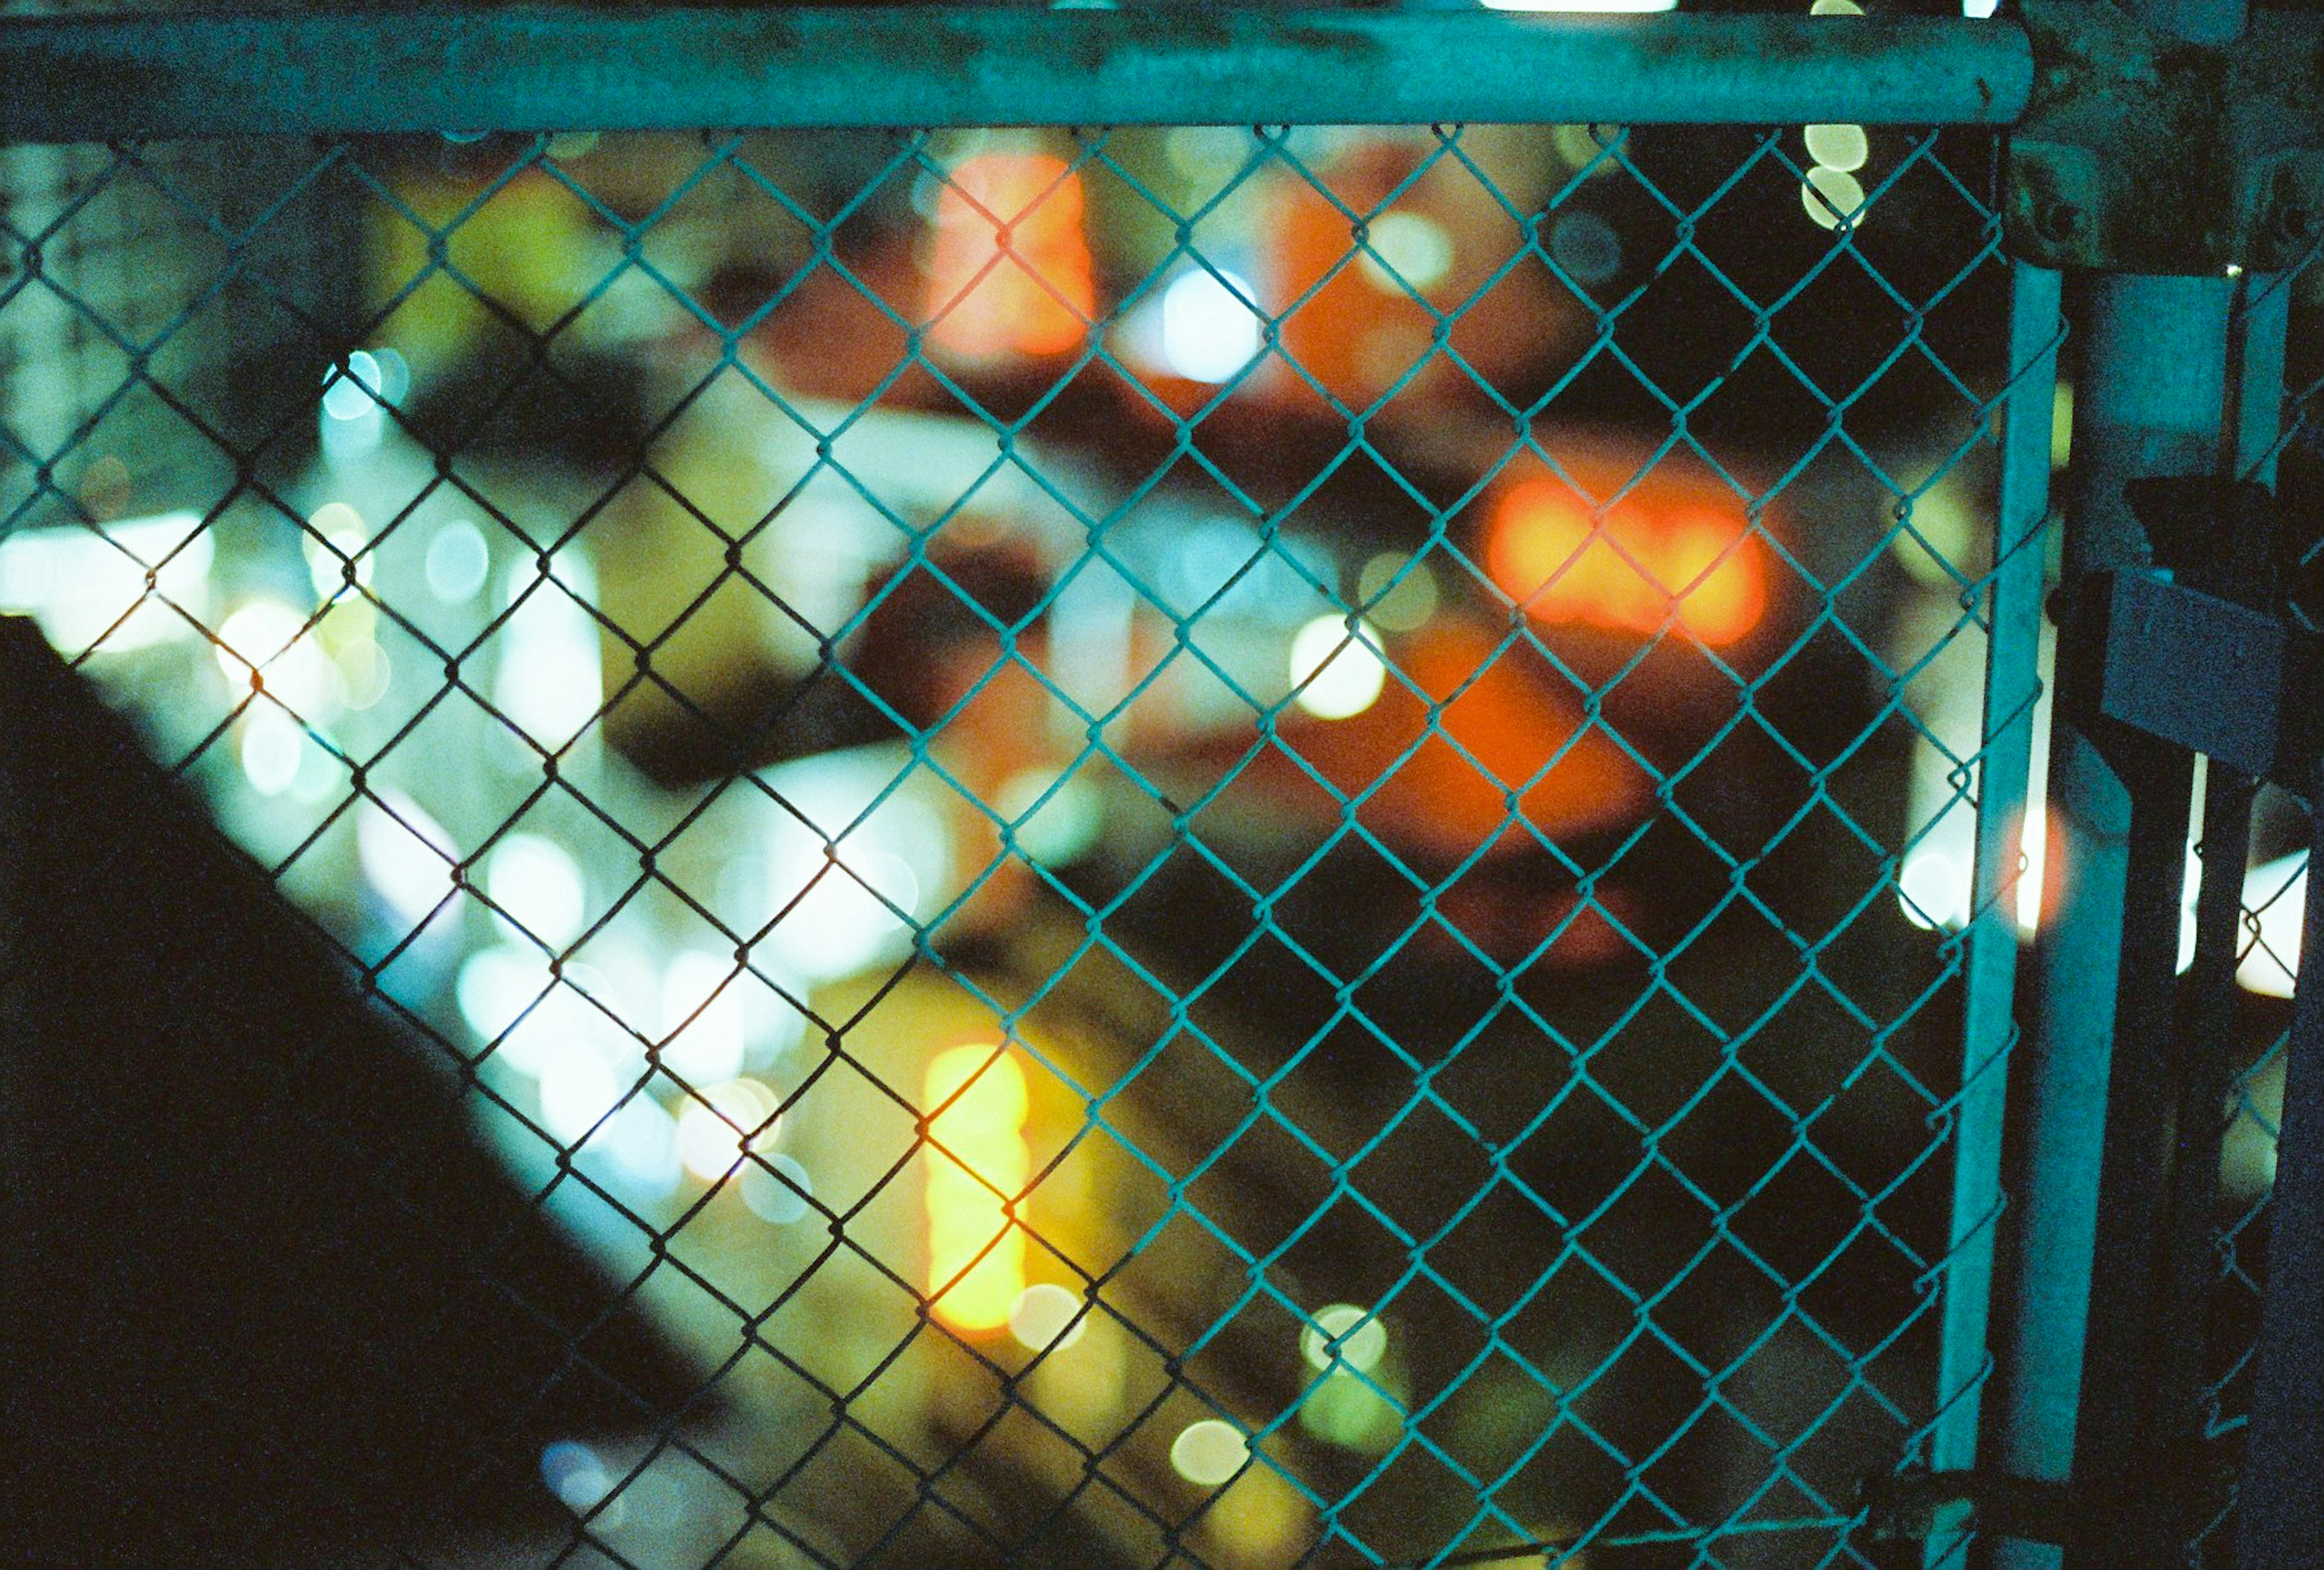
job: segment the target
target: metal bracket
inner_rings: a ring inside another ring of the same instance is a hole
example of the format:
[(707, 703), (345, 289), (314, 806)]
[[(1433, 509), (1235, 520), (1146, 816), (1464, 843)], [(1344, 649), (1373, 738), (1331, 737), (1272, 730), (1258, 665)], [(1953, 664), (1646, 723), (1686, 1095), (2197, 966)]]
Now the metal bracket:
[(2070, 599), (2066, 614), (2077, 623), (2071, 643), (2092, 666), (2095, 713), (2198, 753), (2218, 759), (2251, 779), (2269, 779), (2304, 793), (2324, 744), (2324, 642), (2283, 615), (2274, 593), (2287, 557), (2295, 560), (2313, 535), (2277, 528), (2272, 495), (2263, 487), (2204, 476), (2140, 480), (2125, 495), (2146, 534), (2153, 568), (2095, 575)]
[(2256, 271), (2279, 271), (2297, 260), (2324, 230), (2324, 16), (2254, 7), (2246, 33), (2230, 44), (2194, 45), (2150, 27), (2109, 0), (2020, 0), (2019, 13), (2035, 51), (2034, 83), (2027, 108), (2007, 140), (2002, 211), (2006, 243), (2012, 255), (2040, 265), (2138, 273), (2213, 274), (2234, 263)]
[(1870, 1535), (1877, 1539), (1922, 1541), (1953, 1538), (1972, 1530), (2053, 1545), (2065, 1544), (2076, 1495), (2071, 1483), (2029, 1480), (1985, 1470), (1937, 1472), (1915, 1471), (1867, 1479), (1858, 1502)]
[(2298, 743), (2299, 717), (2308, 706), (2308, 683), (2299, 679), (2312, 660), (2280, 618), (2153, 574), (2127, 572), (2106, 576), (2094, 586), (2104, 623), (2098, 706), (2105, 716), (2198, 753), (2217, 758), (2251, 777), (2296, 780), (2309, 771)]
[(1914, 1470), (1867, 1478), (1856, 1503), (1875, 1539), (1933, 1541), (1973, 1532), (2061, 1547), (2113, 1528), (2133, 1498), (2176, 1500), (2198, 1513), (2222, 1509), (2233, 1492), (2233, 1473), (2212, 1456), (2185, 1455), (2142, 1478), (2121, 1478), (2100, 1483), (2034, 1480), (1984, 1468), (1961, 1471)]

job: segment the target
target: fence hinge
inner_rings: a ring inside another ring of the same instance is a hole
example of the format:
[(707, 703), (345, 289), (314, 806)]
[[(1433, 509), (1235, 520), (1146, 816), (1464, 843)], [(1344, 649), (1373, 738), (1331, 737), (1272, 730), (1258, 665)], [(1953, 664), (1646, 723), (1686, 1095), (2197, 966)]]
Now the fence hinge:
[(2032, 97), (2007, 140), (2002, 208), (2005, 240), (2013, 256), (2042, 265), (2144, 273), (2200, 274), (2237, 264), (2256, 271), (2278, 271), (2298, 259), (2324, 227), (2324, 16), (2253, 7), (2246, 33), (2227, 45), (2195, 45), (2152, 28), (2109, 0), (2021, 0), (2019, 14), (2034, 44), (2035, 69)]

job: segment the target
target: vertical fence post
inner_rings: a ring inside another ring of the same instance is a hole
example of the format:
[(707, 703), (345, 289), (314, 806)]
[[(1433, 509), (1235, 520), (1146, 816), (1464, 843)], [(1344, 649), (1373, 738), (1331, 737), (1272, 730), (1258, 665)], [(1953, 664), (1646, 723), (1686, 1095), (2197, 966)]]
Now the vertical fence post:
[[(2185, 756), (2088, 717), (2076, 651), (2062, 642), (2051, 792), (2061, 897), (2044, 924), (2039, 1035), (2027, 1066), (2026, 1193), (2017, 1238), (2015, 1299), (2000, 1339), (2008, 1392), (1997, 1458), (2007, 1473), (2038, 1481), (2120, 1482), (2136, 1456), (2148, 1396), (2133, 1369), (2145, 1353), (2154, 1306), (2154, 1244), (2174, 1103), (2171, 1039), (2191, 768)], [(2090, 575), (2145, 565), (2145, 540), (2124, 492), (2138, 477), (2214, 473), (2220, 455), (2232, 282), (2223, 278), (2099, 275), (2089, 282), (2082, 326), (2066, 540), (2066, 604)], [(2241, 0), (2163, 0), (2136, 7), (2149, 22), (2196, 41), (2224, 42), (2242, 29)], [(2060, 1564), (2059, 1549), (2013, 1538), (2001, 1543), (1996, 1560), (2007, 1570)], [(2097, 1567), (2108, 1550), (2078, 1542), (2068, 1562)]]
[[(1991, 587), (1970, 925), (1967, 930), (1962, 1085), (1955, 1114), (1952, 1219), (1945, 1270), (1939, 1414), (1929, 1459), (1937, 1471), (1966, 1470), (1974, 1464), (1986, 1373), (1995, 1246), (2002, 1202), (2001, 1163), (2007, 1061), (2015, 1039), (2014, 1002), (2018, 948), (2015, 910), (2036, 703), (2040, 696), (2039, 655), (2057, 357), (2062, 327), (2061, 273), (2020, 262), (2014, 266), (1994, 565)], [(1930, 1563), (1950, 1560), (1961, 1545), (1939, 1539), (1930, 1545)]]
[[(2052, 1482), (2118, 1468), (2129, 1436), (2120, 1405), (2136, 1381), (2083, 1379), (2086, 1360), (2113, 1367), (2143, 1323), (2144, 1304), (2119, 1300), (2144, 1269), (2144, 1247), (2152, 1236), (2153, 1182), (2110, 1170), (2101, 1213), (2101, 1171), (2144, 1150), (2151, 1103), (2163, 1097), (2151, 1061), (2167, 1048), (2191, 771), (2164, 747), (2116, 736), (2103, 744), (2078, 718), (2074, 651), (2061, 643), (2050, 791), (2060, 897), (2043, 934), (2039, 1029), (2027, 1077), (2025, 1197), (2017, 1231), (2016, 1297), (2001, 1340), (2009, 1392), (1998, 1458), (2011, 1474)], [(2105, 277), (2093, 283), (2081, 331), (2066, 542), (2066, 592), (2093, 573), (2143, 564), (2144, 540), (2122, 492), (2137, 476), (2207, 472), (2217, 461), (2229, 287), (2227, 279)], [(1997, 1557), (2008, 1569), (2058, 1564), (2058, 1549), (2009, 1540)], [(2092, 1301), (2094, 1270), (2113, 1282), (2104, 1301)]]

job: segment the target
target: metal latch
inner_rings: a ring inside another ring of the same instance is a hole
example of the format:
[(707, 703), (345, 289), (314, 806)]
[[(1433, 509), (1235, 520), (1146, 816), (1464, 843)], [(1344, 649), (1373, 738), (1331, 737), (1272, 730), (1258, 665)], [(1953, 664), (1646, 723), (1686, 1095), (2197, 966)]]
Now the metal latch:
[(2244, 36), (2223, 46), (2192, 44), (2150, 27), (2109, 0), (2021, 0), (2018, 13), (2034, 44), (2035, 72), (2028, 107), (2007, 139), (2002, 208), (2005, 239), (2012, 255), (2047, 267), (2200, 275), (2236, 264), (2256, 271), (2279, 271), (2298, 260), (2324, 229), (2324, 17), (2254, 7)]
[[(2278, 539), (2267, 514), (2273, 502), (2263, 487), (2196, 477), (2136, 481), (2125, 494), (2149, 537), (2154, 567), (2093, 576), (2068, 612), (2080, 623), (2070, 644), (2096, 664), (2095, 680), (2080, 685), (2106, 717), (2304, 794), (2310, 789), (2324, 742), (2324, 644), (2283, 613), (2278, 591), (2288, 555), (2295, 559), (2310, 540), (2304, 535)], [(2222, 553), (2221, 541), (2235, 541), (2240, 549)]]

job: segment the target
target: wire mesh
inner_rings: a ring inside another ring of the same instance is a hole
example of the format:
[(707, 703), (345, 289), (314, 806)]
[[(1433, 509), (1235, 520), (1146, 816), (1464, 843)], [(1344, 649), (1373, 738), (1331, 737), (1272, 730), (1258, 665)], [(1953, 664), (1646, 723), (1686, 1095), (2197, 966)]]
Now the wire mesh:
[[(1932, 1420), (1974, 813), (2003, 290), (1986, 140), (1827, 127), (1655, 134), (1586, 127), (485, 138), (10, 152), (0, 594), (112, 699), (436, 1064), (484, 1141), (603, 1272), (599, 1310), (550, 1320), (573, 1374), (621, 1387), (591, 1350), (604, 1323), (641, 1318), (692, 1372), (680, 1400), (630, 1392), (627, 1427), (558, 1433), (521, 1409), (377, 1550), (403, 1564), (1879, 1565), (1855, 1501), (1865, 1477), (1921, 1458)], [(282, 1522), (210, 1527), (264, 1545)]]

